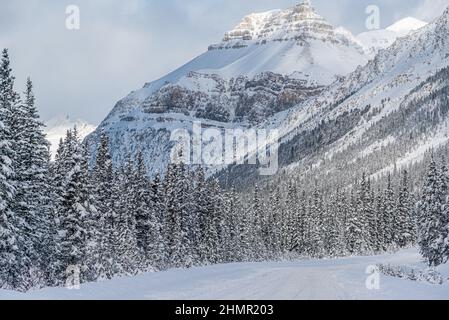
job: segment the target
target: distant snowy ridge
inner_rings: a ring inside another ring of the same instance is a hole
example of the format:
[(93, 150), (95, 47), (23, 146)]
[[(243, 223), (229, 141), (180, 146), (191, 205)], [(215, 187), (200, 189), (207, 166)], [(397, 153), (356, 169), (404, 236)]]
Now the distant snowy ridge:
[(370, 31), (364, 32), (356, 36), (356, 40), (363, 46), (368, 55), (373, 56), (381, 49), (385, 49), (393, 44), (398, 38), (406, 36), (415, 31), (425, 27), (427, 23), (412, 17), (408, 17), (398, 21), (385, 29), (374, 30)]
[(54, 158), (59, 145), (60, 140), (66, 136), (67, 131), (72, 129), (76, 127), (78, 131), (80, 139), (83, 139), (95, 130), (96, 126), (93, 125), (82, 119), (73, 120), (68, 116), (57, 116), (45, 122), (45, 132), (47, 140), (51, 143), (51, 152), (52, 158)]
[(402, 19), (390, 26), (390, 27), (386, 28), (386, 30), (394, 32), (402, 36), (404, 36), (408, 34), (413, 31), (415, 31), (427, 25), (427, 23), (418, 19), (412, 17), (409, 17)]

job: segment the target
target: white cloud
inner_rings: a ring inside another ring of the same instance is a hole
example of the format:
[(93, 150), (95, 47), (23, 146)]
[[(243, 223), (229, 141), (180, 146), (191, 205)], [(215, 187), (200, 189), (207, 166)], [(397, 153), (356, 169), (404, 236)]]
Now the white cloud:
[(420, 19), (430, 22), (439, 17), (449, 5), (449, 0), (424, 0), (422, 4), (417, 8), (415, 12), (415, 16)]

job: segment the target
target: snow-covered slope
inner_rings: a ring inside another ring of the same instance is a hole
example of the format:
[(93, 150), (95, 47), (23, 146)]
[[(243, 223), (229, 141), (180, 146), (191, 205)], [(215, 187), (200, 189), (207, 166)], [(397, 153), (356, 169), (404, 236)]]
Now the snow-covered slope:
[(53, 158), (59, 145), (60, 139), (65, 137), (67, 131), (76, 127), (78, 131), (80, 139), (83, 139), (94, 131), (96, 127), (86, 121), (80, 119), (76, 120), (72, 120), (67, 116), (57, 116), (45, 122), (45, 132), (47, 140), (51, 143), (51, 153)]
[(387, 30), (396, 33), (401, 36), (405, 36), (409, 34), (410, 32), (415, 31), (427, 25), (427, 23), (421, 20), (411, 17), (409, 17), (402, 19), (385, 29)]
[[(278, 299), (293, 300), (319, 299), (348, 300), (371, 299), (375, 300), (406, 299), (449, 299), (449, 282), (440, 285), (379, 275), (379, 287), (373, 286), (377, 283), (368, 281), (378, 276), (367, 273), (368, 267), (383, 264), (412, 267), (419, 271), (426, 270), (416, 249), (411, 249), (396, 254), (372, 257), (361, 257), (316, 261), (312, 260), (272, 263), (246, 263), (221, 265), (140, 275), (132, 278), (126, 277), (102, 282), (83, 285), (79, 290), (71, 290), (60, 288), (39, 290), (23, 294), (12, 292), (0, 291), (0, 299), (86, 299), (90, 300), (101, 299), (124, 300), (131, 299), (144, 300), (157, 299), (208, 300), (212, 299), (251, 300), (274, 300)], [(446, 279), (449, 275), (448, 264), (437, 268)], [(372, 285), (367, 287), (366, 282)]]
[(362, 45), (367, 53), (368, 54), (373, 57), (379, 50), (384, 49), (392, 45), (398, 38), (406, 36), (413, 32), (422, 28), (428, 24), (425, 22), (412, 17), (408, 17), (403, 19), (384, 29), (370, 31), (359, 34), (356, 38)]

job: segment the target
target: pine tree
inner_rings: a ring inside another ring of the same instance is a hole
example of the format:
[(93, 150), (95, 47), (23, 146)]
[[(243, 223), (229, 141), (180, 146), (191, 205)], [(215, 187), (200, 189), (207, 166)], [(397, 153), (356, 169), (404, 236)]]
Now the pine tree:
[(359, 185), (357, 203), (357, 215), (358, 229), (357, 235), (360, 239), (357, 240), (358, 243), (357, 250), (358, 253), (366, 253), (370, 248), (370, 220), (372, 220), (373, 211), (371, 205), (372, 204), (371, 200), (370, 185), (369, 181), (366, 177), (366, 173), (363, 173), (362, 178)]
[(349, 205), (349, 210), (347, 218), (345, 230), (346, 238), (347, 249), (350, 254), (354, 255), (359, 254), (362, 252), (365, 245), (363, 237), (363, 229), (364, 227), (363, 218), (360, 218), (359, 213), (357, 201), (354, 195), (351, 191), (351, 199)]
[(338, 207), (338, 200), (331, 195), (328, 206), (326, 208), (324, 218), (324, 226), (325, 224), (324, 233), (324, 251), (326, 256), (333, 257), (337, 257), (341, 254), (340, 239), (340, 231), (341, 227), (339, 214)]
[(443, 194), (442, 195), (444, 203), (443, 208), (443, 215), (442, 219), (443, 231), (442, 229), (443, 247), (442, 251), (443, 257), (443, 261), (445, 262), (449, 261), (449, 171), (447, 167), (447, 161), (444, 155), (441, 160), (441, 177), (442, 187), (441, 189)]
[(223, 252), (223, 222), (223, 216), (224, 212), (222, 210), (224, 203), (223, 197), (217, 180), (212, 180), (208, 185), (208, 191), (211, 196), (210, 198), (211, 208), (212, 209), (209, 213), (207, 221), (206, 233), (206, 237), (205, 239), (208, 250), (208, 262), (214, 264), (222, 262)]
[(395, 218), (396, 220), (395, 213), (395, 205), (396, 207), (395, 199), (395, 195), (391, 179), (391, 174), (389, 174), (387, 178), (387, 186), (384, 193), (384, 205), (383, 220), (382, 225), (384, 229), (384, 239), (385, 249), (391, 249), (396, 247), (395, 238), (396, 238), (395, 225), (396, 225)]
[(60, 160), (66, 172), (64, 190), (62, 194), (59, 215), (60, 223), (59, 228), (60, 239), (58, 239), (58, 244), (59, 248), (58, 253), (59, 262), (58, 279), (63, 284), (67, 276), (76, 269), (81, 275), (81, 279), (84, 279), (84, 273), (86, 270), (86, 244), (87, 244), (85, 220), (90, 214), (91, 205), (88, 203), (89, 199), (89, 192), (87, 188), (87, 174), (84, 157), (85, 153), (83, 147), (78, 139), (78, 135), (76, 129), (67, 134), (64, 150), (64, 156)]
[(173, 163), (168, 166), (164, 183), (165, 203), (165, 219), (166, 217), (165, 226), (165, 242), (168, 253), (168, 266), (173, 267), (183, 267), (183, 245), (182, 241), (183, 237), (182, 230), (182, 213), (181, 211), (183, 204), (180, 202), (185, 195), (178, 195), (178, 187), (183, 171), (178, 164)]
[(119, 272), (131, 275), (136, 273), (143, 264), (142, 257), (144, 256), (137, 245), (136, 226), (136, 218), (135, 211), (138, 205), (136, 202), (135, 170), (134, 163), (130, 157), (129, 157), (123, 172), (120, 190), (120, 206), (116, 214), (114, 227), (117, 231), (120, 242), (116, 243), (116, 254), (121, 271)]
[(164, 199), (161, 179), (159, 174), (156, 174), (152, 182), (151, 181), (149, 200), (150, 200), (149, 217), (148, 251), (150, 251), (149, 260), (152, 267), (160, 270), (165, 268), (166, 259), (163, 232), (163, 209)]
[(413, 212), (414, 211), (411, 196), (409, 191), (408, 180), (408, 171), (404, 169), (400, 189), (398, 195), (398, 200), (396, 208), (395, 219), (395, 225), (394, 227), (396, 236), (396, 242), (398, 243), (399, 247), (403, 248), (414, 244), (416, 239), (415, 230), (415, 224)]
[(377, 192), (377, 195), (375, 204), (375, 208), (377, 220), (377, 237), (376, 241), (375, 252), (381, 252), (385, 250), (387, 246), (386, 239), (384, 224), (385, 221), (384, 218), (385, 211), (383, 194), (380, 188), (379, 188)]
[(133, 183), (135, 187), (135, 197), (134, 201), (136, 205), (135, 209), (136, 223), (136, 231), (137, 245), (142, 252), (147, 256), (149, 253), (149, 241), (146, 237), (149, 235), (150, 225), (149, 199), (149, 182), (146, 176), (147, 172), (141, 151), (138, 151), (136, 159), (136, 166), (133, 175)]
[(324, 212), (323, 199), (320, 191), (316, 185), (313, 193), (311, 198), (309, 212), (310, 216), (309, 233), (310, 237), (309, 250), (309, 256), (316, 258), (321, 258), (324, 254), (324, 236), (325, 232), (324, 219)]
[(15, 119), (20, 115), (15, 113), (18, 103), (18, 95), (14, 90), (14, 79), (10, 65), (10, 61), (8, 51), (3, 49), (0, 67), (0, 286), (7, 289), (26, 290), (29, 285), (29, 273), (31, 266), (31, 262), (26, 254), (24, 232), (26, 229), (24, 216), (15, 211), (18, 205), (16, 184), (17, 174), (17, 146), (20, 138), (17, 125)]
[(88, 263), (91, 275), (89, 276), (94, 279), (99, 278), (111, 278), (114, 273), (114, 263), (112, 255), (113, 251), (112, 247), (113, 243), (111, 237), (114, 226), (115, 207), (113, 201), (115, 195), (113, 194), (114, 188), (114, 175), (112, 161), (109, 148), (109, 140), (105, 132), (101, 132), (100, 141), (96, 154), (95, 163), (90, 177), (90, 181), (92, 188), (92, 193), (95, 210), (92, 214), (92, 219), (88, 219), (88, 249), (89, 247)]
[[(281, 240), (282, 236), (281, 232), (282, 228), (282, 219), (280, 211), (281, 203), (281, 196), (279, 187), (277, 187), (274, 192), (270, 195), (270, 199), (267, 208), (268, 208), (267, 213), (269, 217), (268, 222), (266, 227), (269, 240), (267, 244), (267, 249), (273, 257), (279, 255), (281, 251)], [(296, 240), (296, 244), (299, 246), (301, 235), (297, 233), (295, 238)]]
[(437, 266), (444, 262), (444, 241), (443, 237), (444, 221), (444, 215), (443, 211), (445, 199), (444, 188), (444, 182), (442, 182), (441, 176), (434, 159), (432, 157), (428, 170), (426, 181), (423, 190), (422, 198), (418, 206), (419, 214), (418, 220), (419, 218), (418, 242), (422, 256), (427, 260), (429, 266)]
[(207, 263), (207, 255), (208, 250), (206, 246), (206, 238), (208, 218), (213, 209), (213, 205), (211, 202), (210, 194), (208, 194), (208, 189), (203, 168), (199, 167), (194, 174), (194, 180), (193, 199), (195, 199), (193, 206), (192, 213), (195, 223), (191, 231), (192, 233), (192, 238), (193, 254), (196, 258), (199, 264)]
[(43, 131), (43, 124), (39, 121), (39, 116), (35, 107), (35, 101), (32, 82), (29, 78), (27, 82), (24, 101), (21, 107), (22, 113), (21, 138), (22, 142), (17, 154), (19, 172), (17, 182), (17, 195), (19, 195), (23, 215), (27, 225), (25, 244), (28, 249), (27, 256), (32, 262), (32, 267), (36, 270), (44, 270), (49, 263), (48, 258), (50, 257), (54, 247), (53, 236), (54, 218), (54, 214), (51, 208), (49, 173), (48, 174), (50, 157), (49, 150), (49, 144), (46, 140)]
[(249, 216), (251, 220), (251, 225), (252, 233), (250, 237), (251, 241), (251, 249), (252, 253), (251, 256), (254, 261), (259, 260), (264, 257), (265, 253), (265, 249), (263, 243), (262, 236), (263, 214), (263, 208), (261, 199), (260, 194), (260, 188), (256, 185), (254, 189), (251, 205), (249, 212)]
[(225, 252), (225, 262), (231, 262), (240, 261), (241, 258), (239, 254), (240, 250), (240, 243), (239, 241), (240, 237), (239, 233), (240, 227), (240, 213), (241, 205), (239, 197), (236, 191), (235, 187), (232, 187), (228, 194), (226, 198), (227, 204), (227, 209), (225, 214), (228, 236), (227, 246)]

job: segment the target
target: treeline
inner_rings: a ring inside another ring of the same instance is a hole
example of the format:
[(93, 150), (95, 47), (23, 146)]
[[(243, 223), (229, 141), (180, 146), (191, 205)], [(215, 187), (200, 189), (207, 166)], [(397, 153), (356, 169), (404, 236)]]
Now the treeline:
[(417, 222), (414, 206), (414, 198), (409, 190), (408, 173), (404, 171), (400, 182), (397, 186), (393, 186), (390, 175), (386, 180), (385, 189), (373, 189), (370, 179), (363, 175), (358, 184), (349, 188), (338, 188), (332, 192), (325, 194), (317, 187), (313, 190), (302, 190), (299, 184), (293, 183), (265, 190), (264, 195), (260, 196), (260, 191), (256, 188), (252, 197), (251, 205), (247, 211), (249, 216), (256, 217), (263, 223), (260, 229), (251, 232), (261, 237), (255, 242), (263, 244), (264, 257), (280, 257), (291, 252), (298, 256), (318, 258), (365, 254), (374, 254), (412, 246), (416, 243), (417, 235)]

